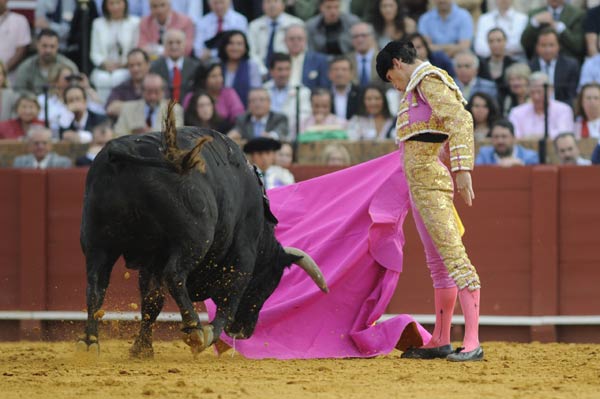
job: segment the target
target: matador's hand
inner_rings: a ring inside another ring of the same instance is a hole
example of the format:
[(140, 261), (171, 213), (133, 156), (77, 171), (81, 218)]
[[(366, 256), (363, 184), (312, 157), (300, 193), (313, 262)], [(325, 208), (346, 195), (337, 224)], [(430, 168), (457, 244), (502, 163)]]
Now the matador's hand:
[(461, 170), (456, 173), (456, 186), (458, 191), (463, 198), (465, 202), (468, 206), (472, 206), (472, 202), (475, 197), (474, 191), (473, 189), (471, 176), (470, 171), (465, 170)]

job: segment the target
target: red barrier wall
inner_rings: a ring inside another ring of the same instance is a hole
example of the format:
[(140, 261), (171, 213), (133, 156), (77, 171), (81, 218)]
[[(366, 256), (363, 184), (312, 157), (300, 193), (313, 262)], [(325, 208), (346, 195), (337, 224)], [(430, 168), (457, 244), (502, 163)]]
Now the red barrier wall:
[[(479, 167), (473, 174), (476, 196), (474, 207), (468, 208), (459, 200), (455, 203), (467, 229), (464, 240), (471, 259), (478, 269), (483, 283), (481, 313), (485, 315), (537, 316), (546, 315), (600, 315), (600, 291), (596, 288), (600, 277), (600, 235), (597, 230), (600, 225), (600, 168), (539, 166), (534, 168), (511, 168)], [(83, 310), (85, 306), (85, 261), (79, 245), (79, 228), (86, 170), (67, 170), (39, 171), (0, 170), (0, 310)], [(410, 215), (405, 224), (406, 240), (404, 270), (395, 295), (388, 309), (389, 313), (432, 314), (433, 310), (432, 289), (421, 245)], [(533, 340), (587, 341), (600, 342), (600, 326), (539, 327), (482, 327), (482, 339)], [(125, 268), (120, 260), (113, 272), (104, 309), (129, 311), (128, 303), (139, 303), (136, 272), (132, 271), (129, 279), (124, 278)], [(54, 323), (0, 321), (0, 339), (15, 339), (25, 336), (57, 337), (61, 327)], [(293, 169), (299, 180), (335, 170), (335, 168), (308, 166)], [(176, 311), (172, 300), (165, 310)]]

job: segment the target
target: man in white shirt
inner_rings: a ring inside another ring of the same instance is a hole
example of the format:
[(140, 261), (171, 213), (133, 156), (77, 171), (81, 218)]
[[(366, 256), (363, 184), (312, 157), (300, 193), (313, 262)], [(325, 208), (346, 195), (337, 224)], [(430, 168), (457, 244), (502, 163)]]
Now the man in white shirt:
[[(271, 111), (281, 113), (287, 116), (289, 127), (288, 140), (294, 140), (297, 135), (297, 121), (301, 121), (308, 117), (312, 111), (310, 101), (311, 94), (309, 89), (302, 85), (292, 86), (289, 83), (291, 72), (291, 60), (289, 54), (279, 53), (273, 53), (269, 67), (269, 72), (272, 79), (265, 83), (264, 86), (268, 91), (271, 99)], [(299, 106), (297, 105), (299, 99)]]
[(330, 86), (330, 82), (328, 76), (328, 71), (329, 67), (326, 55), (317, 52), (307, 51), (307, 35), (306, 30), (303, 24), (293, 24), (286, 29), (285, 36), (285, 43), (290, 55), (292, 62), (292, 67), (290, 83), (293, 86), (300, 84), (307, 86), (310, 90), (320, 87), (324, 88)]
[(206, 47), (206, 42), (214, 37), (219, 33), (228, 30), (239, 30), (245, 33), (248, 31), (248, 22), (246, 17), (234, 10), (230, 0), (209, 0), (209, 5), (212, 11), (204, 16), (200, 20), (196, 25), (196, 30), (194, 44), (194, 53), (196, 57), (202, 60), (208, 59), (212, 56), (216, 56), (216, 50), (212, 51)]
[(512, 7), (512, 0), (497, 0), (498, 9), (489, 12), (482, 15), (478, 21), (474, 46), (475, 51), (477, 55), (484, 58), (490, 56), (490, 51), (487, 39), (488, 32), (494, 28), (501, 28), (506, 35), (507, 39), (506, 48), (506, 54), (516, 59), (525, 60), (525, 54), (520, 42), (521, 36), (527, 25), (528, 19), (525, 14), (517, 11)]
[(333, 100), (332, 105), (332, 112), (341, 119), (345, 120), (349, 120), (358, 112), (360, 99), (360, 89), (352, 83), (352, 63), (347, 57), (341, 56), (337, 56), (330, 62), (329, 75), (332, 85), (332, 96)]
[(284, 12), (285, 5), (283, 0), (263, 0), (263, 6), (264, 15), (255, 20), (250, 23), (248, 31), (248, 38), (250, 50), (250, 56), (257, 62), (259, 62), (262, 69), (261, 73), (265, 75), (267, 66), (269, 65), (269, 58), (274, 52), (283, 53), (289, 53), (284, 41), (285, 32), (288, 27), (297, 24), (303, 24), (302, 20)]

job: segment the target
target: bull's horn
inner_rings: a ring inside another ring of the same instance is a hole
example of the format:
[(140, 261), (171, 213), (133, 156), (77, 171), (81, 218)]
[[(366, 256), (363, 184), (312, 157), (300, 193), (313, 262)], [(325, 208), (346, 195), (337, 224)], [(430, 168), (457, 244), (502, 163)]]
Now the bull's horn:
[(301, 256), (302, 258), (295, 263), (302, 268), (312, 279), (316, 284), (323, 292), (328, 293), (329, 291), (327, 284), (323, 275), (321, 271), (316, 263), (310, 255), (299, 249), (292, 247), (284, 247), (285, 252), (292, 255)]

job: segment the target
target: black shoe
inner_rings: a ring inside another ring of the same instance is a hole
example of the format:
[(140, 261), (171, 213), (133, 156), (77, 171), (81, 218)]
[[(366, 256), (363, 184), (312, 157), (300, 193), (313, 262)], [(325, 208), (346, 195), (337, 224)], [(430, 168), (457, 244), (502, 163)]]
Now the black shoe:
[(447, 358), (448, 361), (456, 362), (477, 361), (481, 361), (484, 357), (484, 353), (482, 348), (479, 346), (473, 350), (468, 352), (464, 352), (462, 347), (457, 349), (455, 352), (448, 355)]
[(446, 345), (432, 348), (409, 348), (404, 352), (402, 353), (401, 358), (414, 359), (428, 359), (447, 358), (447, 356), (453, 353), (453, 350), (451, 344)]

